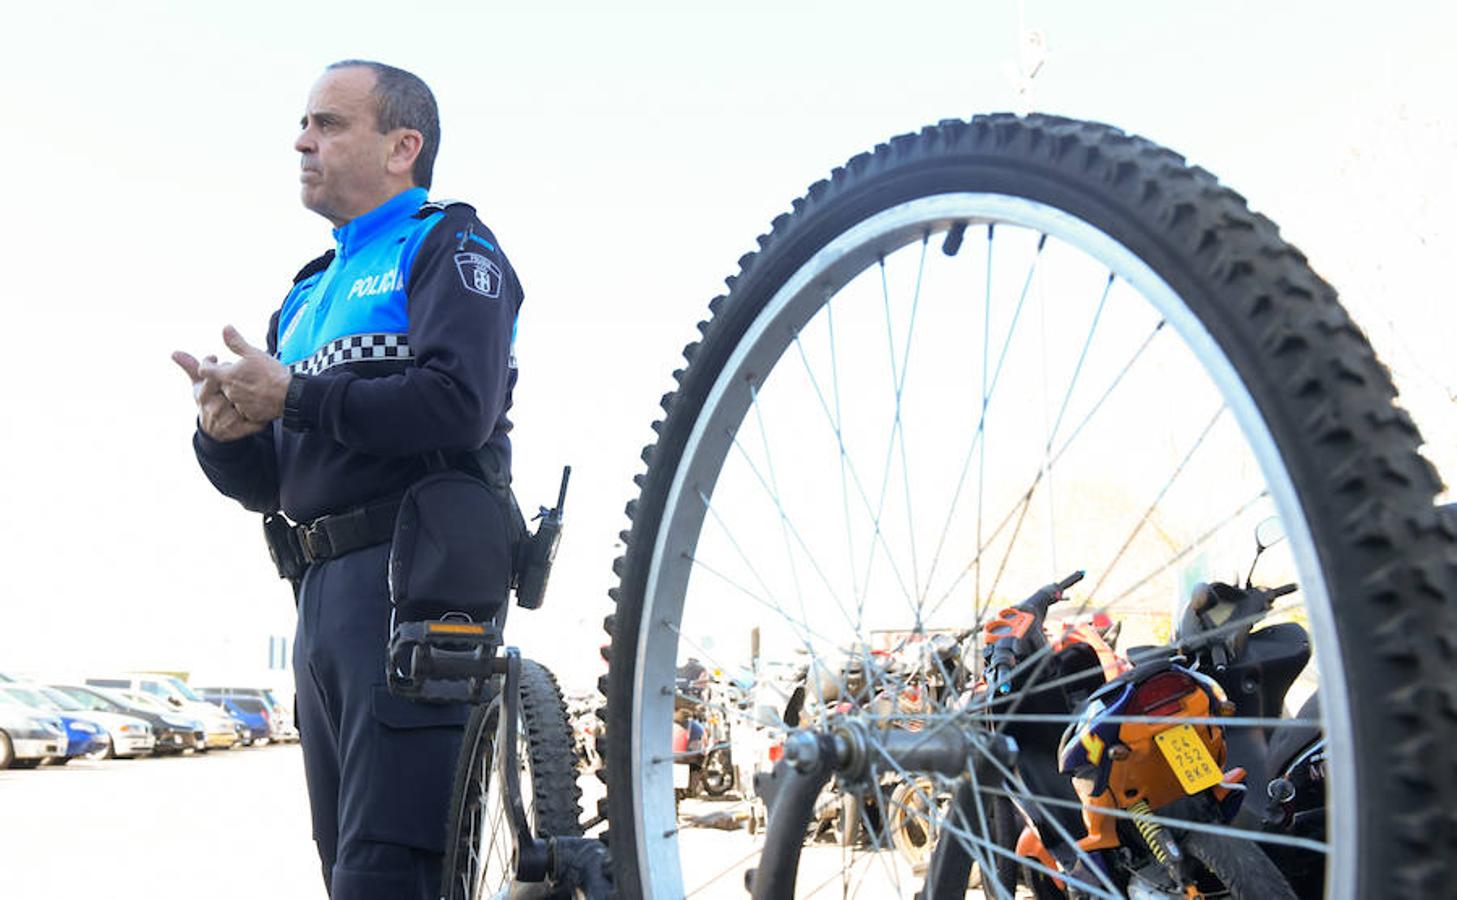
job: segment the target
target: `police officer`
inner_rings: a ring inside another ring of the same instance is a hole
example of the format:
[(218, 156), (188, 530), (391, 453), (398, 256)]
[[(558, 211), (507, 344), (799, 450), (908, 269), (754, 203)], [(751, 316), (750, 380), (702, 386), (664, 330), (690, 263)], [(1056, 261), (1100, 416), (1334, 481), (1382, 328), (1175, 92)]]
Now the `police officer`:
[[(199, 413), (194, 447), (203, 471), (219, 491), (257, 512), (283, 511), (298, 526), (307, 567), (300, 584), (295, 660), (297, 706), (313, 825), (326, 884), (334, 900), (438, 898), (448, 793), (467, 709), (460, 705), (426, 705), (391, 695), (385, 684), (385, 650), (391, 622), (387, 567), (392, 526), (402, 493), (437, 461), (487, 457), (509, 473), (508, 413), (515, 376), (511, 339), (523, 291), (497, 240), (467, 205), (426, 202), (440, 134), (436, 104), (428, 87), (414, 74), (374, 62), (351, 60), (330, 65), (309, 94), (295, 148), (300, 155), (302, 204), (333, 224), (334, 249), (304, 267), (268, 328), (266, 350), (252, 346), (230, 325), (222, 335), (235, 361), (173, 354), (192, 382)], [(497, 522), (482, 551), (501, 571), (501, 603), (509, 580), (509, 533)]]

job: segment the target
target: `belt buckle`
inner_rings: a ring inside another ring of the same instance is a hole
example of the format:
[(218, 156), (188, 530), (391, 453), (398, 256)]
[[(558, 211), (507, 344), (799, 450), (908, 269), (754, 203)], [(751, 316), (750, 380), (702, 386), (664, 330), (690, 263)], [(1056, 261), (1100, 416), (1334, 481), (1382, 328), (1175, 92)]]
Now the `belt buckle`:
[(328, 558), (332, 555), (332, 543), (326, 530), (322, 527), (320, 523), (316, 522), (307, 526), (300, 528), (299, 533), (301, 545), (311, 562)]

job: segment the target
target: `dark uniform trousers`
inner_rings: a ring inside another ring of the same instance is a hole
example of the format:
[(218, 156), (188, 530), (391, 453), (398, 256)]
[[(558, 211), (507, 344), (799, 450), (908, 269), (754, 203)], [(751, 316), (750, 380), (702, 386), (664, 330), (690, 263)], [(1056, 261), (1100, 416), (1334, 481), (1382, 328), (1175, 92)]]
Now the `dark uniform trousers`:
[(301, 584), (295, 652), (296, 704), (313, 824), (326, 885), (333, 900), (435, 900), (439, 899), (447, 801), (468, 709), (465, 705), (427, 705), (391, 695), (384, 681), (390, 610), (386, 576), (389, 545), (384, 543), (312, 565)]

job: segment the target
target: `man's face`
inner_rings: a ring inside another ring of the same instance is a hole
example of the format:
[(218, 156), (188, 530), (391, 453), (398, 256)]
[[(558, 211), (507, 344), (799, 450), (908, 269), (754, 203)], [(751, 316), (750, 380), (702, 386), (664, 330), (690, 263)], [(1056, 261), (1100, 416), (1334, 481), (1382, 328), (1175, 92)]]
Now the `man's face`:
[(394, 136), (378, 131), (375, 101), (371, 94), (377, 75), (364, 66), (327, 70), (312, 88), (294, 147), (301, 155), (301, 201), (306, 208), (321, 215), (338, 226), (378, 205), (395, 193), (387, 167)]

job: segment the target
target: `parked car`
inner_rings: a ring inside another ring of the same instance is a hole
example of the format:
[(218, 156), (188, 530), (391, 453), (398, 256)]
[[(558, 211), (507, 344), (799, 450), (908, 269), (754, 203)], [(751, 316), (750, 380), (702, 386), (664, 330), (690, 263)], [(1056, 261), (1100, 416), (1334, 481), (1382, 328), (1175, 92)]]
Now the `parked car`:
[[(180, 714), (194, 719), (201, 726), (200, 733), (195, 736), (194, 749), (201, 753), (217, 747), (230, 748), (241, 742), (233, 719), (224, 711), (203, 702), (203, 706), (210, 707), (209, 711), (200, 716), (189, 705)], [(154, 696), (128, 690), (116, 690), (116, 694), (129, 702), (149, 707), (160, 712), (179, 712), (171, 704)]]
[(205, 744), (205, 732), (202, 722), (169, 709), (161, 710), (151, 704), (136, 703), (120, 694), (106, 689), (70, 684), (55, 684), (52, 688), (70, 697), (85, 707), (96, 711), (120, 713), (139, 718), (147, 722), (152, 728), (155, 740), (153, 751), (158, 754), (177, 753)]
[(293, 711), (279, 701), (274, 691), (268, 688), (246, 687), (207, 686), (209, 687), (194, 687), (194, 691), (202, 695), (215, 694), (230, 697), (238, 696), (259, 698), (269, 710), (271, 725), (271, 740), (275, 742), (298, 740), (298, 731), (294, 724)]
[(267, 742), (272, 736), (271, 716), (265, 703), (257, 697), (229, 696), (217, 693), (203, 691), (199, 694), (208, 702), (219, 706), (241, 722), (247, 730), (243, 745), (250, 746), (259, 742)]
[(292, 707), (284, 704), (273, 689), (262, 688), (262, 698), (270, 709), (274, 731), (274, 741), (290, 741), (297, 742), (299, 738), (299, 732), (296, 726), (294, 712)]
[(155, 746), (156, 739), (151, 725), (142, 718), (117, 712), (92, 709), (53, 687), (42, 685), (31, 686), (64, 713), (88, 719), (103, 727), (107, 733), (106, 745), (87, 756), (97, 759), (117, 757), (135, 757), (151, 753)]
[(67, 736), (66, 746), (62, 754), (46, 758), (58, 764), (63, 764), (79, 756), (88, 756), (104, 751), (109, 745), (110, 739), (105, 727), (83, 715), (72, 715), (61, 710), (54, 702), (41, 694), (38, 688), (17, 682), (0, 683), (0, 695), (39, 714), (52, 716), (60, 721)]
[(57, 718), (38, 713), (0, 697), (0, 770), (11, 768), (33, 768), (47, 758), (64, 757), (67, 741), (65, 730)]
[(204, 746), (197, 749), (228, 748), (239, 746), (243, 742), (242, 731), (235, 719), (218, 707), (206, 702), (176, 677), (152, 673), (131, 673), (85, 678), (86, 685), (126, 691), (138, 696), (147, 696), (168, 707), (203, 722), (206, 734)]

